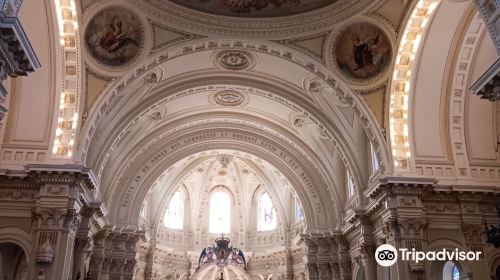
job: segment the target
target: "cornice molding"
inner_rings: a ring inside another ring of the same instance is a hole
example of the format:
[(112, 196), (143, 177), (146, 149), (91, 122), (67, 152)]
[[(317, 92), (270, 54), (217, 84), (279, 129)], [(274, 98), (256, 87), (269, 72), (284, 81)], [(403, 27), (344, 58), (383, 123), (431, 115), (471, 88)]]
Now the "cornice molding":
[(323, 8), (317, 10), (296, 15), (279, 17), (252, 18), (221, 16), (195, 11), (165, 0), (156, 1), (148, 0), (133, 2), (141, 10), (152, 16), (156, 20), (189, 32), (198, 33), (205, 35), (210, 34), (217, 34), (221, 36), (226, 36), (246, 38), (271, 38), (275, 39), (288, 37), (308, 35), (314, 32), (323, 31), (333, 25), (351, 17), (358, 13), (362, 13), (372, 8), (378, 1), (359, 0), (355, 2), (348, 0), (340, 0), (335, 3)]

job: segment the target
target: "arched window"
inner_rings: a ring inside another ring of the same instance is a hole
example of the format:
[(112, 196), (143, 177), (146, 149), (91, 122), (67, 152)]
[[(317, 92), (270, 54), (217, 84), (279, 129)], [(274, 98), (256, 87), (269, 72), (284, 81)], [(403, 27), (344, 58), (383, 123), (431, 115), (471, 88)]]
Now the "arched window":
[(265, 192), (259, 196), (258, 203), (258, 230), (263, 231), (272, 230), (276, 228), (276, 212), (271, 200), (270, 196)]
[(347, 172), (347, 186), (348, 198), (352, 197), (355, 193), (355, 190), (354, 181), (348, 169)]
[(298, 200), (295, 200), (295, 221), (298, 222), (302, 221), (304, 218), (304, 217), (300, 203), (299, 204)]
[(452, 270), (452, 280), (459, 280), (460, 276), (460, 274), (457, 266), (455, 265)]
[(370, 141), (371, 162), (372, 164), (372, 172), (376, 172), (379, 168), (379, 162), (376, 153), (376, 151), (372, 143)]
[(457, 265), (452, 261), (448, 261), (444, 264), (443, 271), (443, 280), (459, 280), (460, 278), (460, 271)]
[(142, 207), (140, 213), (140, 217), (142, 218), (146, 218), (147, 204), (147, 202), (145, 202)]
[(217, 234), (230, 232), (230, 224), (231, 204), (230, 197), (226, 192), (222, 191), (218, 191), (213, 193), (210, 199), (210, 203), (209, 216), (210, 214), (209, 223), (209, 231), (212, 233), (217, 233)]
[(164, 225), (168, 228), (177, 229), (183, 229), (184, 206), (183, 199), (183, 195), (178, 190), (173, 196), (169, 203), (168, 207), (165, 213), (164, 221)]

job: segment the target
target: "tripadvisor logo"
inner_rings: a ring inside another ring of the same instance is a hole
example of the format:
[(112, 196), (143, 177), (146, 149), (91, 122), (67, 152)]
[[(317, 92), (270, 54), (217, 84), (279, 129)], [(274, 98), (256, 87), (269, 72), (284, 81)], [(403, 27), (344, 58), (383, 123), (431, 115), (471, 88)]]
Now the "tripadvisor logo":
[(375, 253), (376, 262), (381, 266), (388, 267), (396, 263), (399, 255), (402, 261), (412, 261), (418, 263), (422, 261), (436, 261), (434, 260), (443, 261), (475, 261), (479, 260), (482, 253), (481, 251), (471, 251), (465, 252), (458, 249), (452, 250), (442, 249), (438, 251), (427, 251), (429, 252), (418, 251), (414, 249), (400, 248), (399, 251), (393, 246), (389, 244), (383, 244), (378, 247)]
[(398, 253), (395, 247), (389, 244), (383, 244), (378, 247), (375, 253), (375, 257), (376, 261), (380, 266), (387, 267), (392, 266), (393, 264), (397, 262)]

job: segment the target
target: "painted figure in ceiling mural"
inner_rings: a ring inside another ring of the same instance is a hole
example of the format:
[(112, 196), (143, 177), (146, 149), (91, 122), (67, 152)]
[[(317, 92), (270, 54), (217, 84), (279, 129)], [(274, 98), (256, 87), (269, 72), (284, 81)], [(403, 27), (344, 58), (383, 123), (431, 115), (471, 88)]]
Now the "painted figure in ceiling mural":
[(120, 7), (113, 7), (105, 9), (93, 17), (87, 26), (85, 32), (85, 41), (89, 52), (97, 61), (111, 67), (121, 66), (127, 63), (137, 56), (139, 52), (143, 34), (142, 25), (138, 17), (127, 9)]
[(126, 31), (124, 31), (122, 26), (123, 24), (121, 20), (118, 20), (115, 15), (110, 21), (108, 25), (108, 29), (106, 33), (101, 37), (99, 44), (101, 47), (110, 53), (115, 53), (118, 55), (123, 55), (125, 50), (123, 49), (126, 45), (130, 44), (139, 45), (133, 38), (129, 37)]
[(390, 42), (386, 34), (378, 27), (371, 23), (363, 22), (361, 23), (355, 23), (347, 26), (337, 39), (333, 51), (333, 57), (336, 62), (338, 67), (347, 78), (357, 80), (367, 80), (378, 76), (384, 73), (388, 66), (392, 56)]
[(265, 17), (286, 16), (310, 11), (327, 6), (329, 4), (337, 2), (337, 0), (170, 0), (176, 3), (192, 9), (214, 14), (229, 16), (260, 17)]

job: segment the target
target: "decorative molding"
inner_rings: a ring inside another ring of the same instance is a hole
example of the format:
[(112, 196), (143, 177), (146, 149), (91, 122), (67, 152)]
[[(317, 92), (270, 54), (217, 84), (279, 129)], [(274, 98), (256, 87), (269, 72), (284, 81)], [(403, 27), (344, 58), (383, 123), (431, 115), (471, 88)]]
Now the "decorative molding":
[(237, 50), (225, 50), (214, 53), (213, 58), (213, 65), (218, 68), (222, 69), (233, 70), (249, 70), (256, 66), (256, 58), (250, 52)]
[[(336, 207), (337, 204), (321, 205), (319, 197), (327, 195), (332, 196), (334, 201), (338, 201), (337, 196), (327, 189), (321, 190), (316, 188), (313, 184), (326, 186), (324, 175), (318, 174), (319, 170), (313, 170), (314, 161), (307, 156), (307, 152), (300, 152), (301, 161), (294, 159), (300, 155), (292, 155), (283, 148), (283, 143), (274, 142), (268, 135), (264, 138), (252, 132), (256, 129), (267, 134), (268, 129), (258, 125), (254, 129), (255, 125), (246, 120), (245, 131), (236, 128), (234, 121), (222, 120), (228, 130), (220, 128), (219, 121), (212, 117), (207, 124), (200, 123), (198, 128), (188, 125), (189, 130), (203, 128), (203, 131), (187, 131), (179, 121), (176, 125), (176, 130), (180, 129), (189, 134), (185, 137), (179, 136), (165, 145), (166, 149), (155, 151), (155, 155), (139, 169), (130, 170), (130, 167), (125, 167), (118, 176), (115, 184), (111, 186), (105, 196), (113, 196), (116, 191), (116, 186), (126, 181), (131, 182), (127, 191), (118, 198), (120, 205), (115, 204), (113, 211), (118, 211), (122, 213), (114, 213), (111, 219), (117, 219), (127, 212), (137, 208), (138, 196), (142, 197), (143, 190), (151, 188), (147, 182), (151, 179), (156, 180), (159, 176), (158, 171), (163, 173), (164, 167), (185, 157), (200, 150), (230, 148), (226, 145), (221, 146), (212, 140), (223, 139), (234, 143), (230, 147), (237, 150), (249, 152), (258, 156), (267, 149), (267, 159), (291, 180), (293, 186), (303, 186), (303, 188), (296, 189), (304, 208), (311, 209), (310, 213), (316, 213), (315, 215), (306, 217), (306, 221), (310, 221), (309, 227), (313, 228), (315, 223), (328, 222), (320, 217), (328, 214), (324, 208)], [(160, 135), (152, 135), (154, 142), (148, 141), (144, 144), (144, 151), (140, 151), (128, 160), (132, 162), (138, 162), (137, 157), (145, 157), (147, 153), (152, 152), (151, 145), (156, 145), (162, 138), (169, 137), (165, 132)], [(301, 174), (300, 178), (287, 169), (283, 169), (283, 163), (277, 162), (276, 154), (288, 158), (288, 165), (295, 169), (294, 173)], [(288, 142), (287, 146), (293, 147), (297, 144)], [(308, 167), (301, 162), (311, 162)], [(135, 211), (131, 214), (127, 214), (127, 216), (139, 214)], [(218, 127), (216, 131), (208, 127)], [(340, 214), (338, 211), (331, 214)], [(238, 140), (236, 143), (230, 140)], [(307, 189), (308, 194), (303, 193)], [(329, 219), (338, 219), (332, 217)]]
[(166, 25), (172, 26), (195, 33), (204, 34), (216, 34), (228, 37), (254, 38), (275, 37), (295, 37), (318, 31), (320, 29), (325, 29), (375, 5), (379, 1), (369, 1), (365, 0), (359, 1), (353, 4), (351, 0), (340, 0), (324, 8), (309, 12), (291, 16), (259, 18), (231, 17), (213, 15), (185, 8), (167, 0), (154, 1), (152, 0), (147, 0), (134, 3), (140, 9), (151, 15), (159, 21)]
[(448, 121), (451, 149), (453, 153), (453, 157), (455, 168), (454, 175), (461, 177), (470, 177), (470, 166), (468, 153), (466, 143), (467, 138), (466, 133), (466, 100), (469, 89), (467, 88), (469, 84), (474, 60), (477, 47), (479, 46), (481, 37), (485, 26), (478, 12), (476, 12), (467, 29), (463, 38), (456, 58), (452, 81), (449, 96)]
[(223, 90), (215, 93), (211, 95), (210, 99), (214, 100), (214, 102), (222, 106), (239, 106), (247, 102), (249, 100), (243, 94), (238, 91), (234, 90)]
[(396, 170), (403, 171), (407, 171), (412, 168), (411, 164), (412, 158), (410, 147), (408, 120), (409, 101), (414, 75), (411, 75), (418, 69), (414, 59), (420, 48), (422, 37), (427, 31), (428, 22), (433, 19), (434, 11), (440, 2), (440, 0), (419, 0), (410, 15), (404, 30), (402, 34), (397, 53), (394, 67), (390, 92), (389, 121), (391, 146), (394, 166)]
[(55, 131), (55, 137), (52, 148), (52, 155), (57, 158), (71, 158), (73, 154), (73, 148), (77, 131), (81, 98), (81, 76), (82, 74), (80, 54), (81, 49), (80, 42), (78, 25), (79, 21), (75, 0), (55, 0), (54, 2), (59, 32), (59, 39), (61, 47), (61, 58), (62, 62), (61, 69), (61, 89), (57, 123)]
[[(85, 128), (82, 134), (82, 150), (80, 158), (82, 162), (86, 162), (87, 152), (95, 132), (102, 118), (107, 115), (124, 95), (123, 90), (142, 77), (143, 72), (158, 66), (164, 63), (185, 55), (210, 50), (229, 50), (248, 51), (263, 53), (279, 57), (285, 60), (303, 67), (316, 76), (335, 91), (339, 98), (345, 101), (348, 106), (352, 107), (356, 115), (358, 115), (368, 137), (380, 154), (381, 165), (388, 161), (387, 154), (383, 148), (385, 143), (378, 128), (377, 123), (369, 110), (365, 106), (362, 100), (347, 88), (337, 81), (335, 77), (322, 64), (315, 61), (286, 47), (270, 43), (257, 42), (237, 40), (219, 40), (217, 41), (210, 40), (191, 43), (190, 45), (181, 46), (167, 50), (141, 65), (135, 71), (128, 74), (121, 79), (115, 82), (114, 87), (109, 89), (109, 94), (102, 96), (89, 114), (89, 121), (85, 123)], [(322, 128), (326, 135), (332, 135), (324, 125)], [(357, 171), (352, 173), (357, 176)]]

